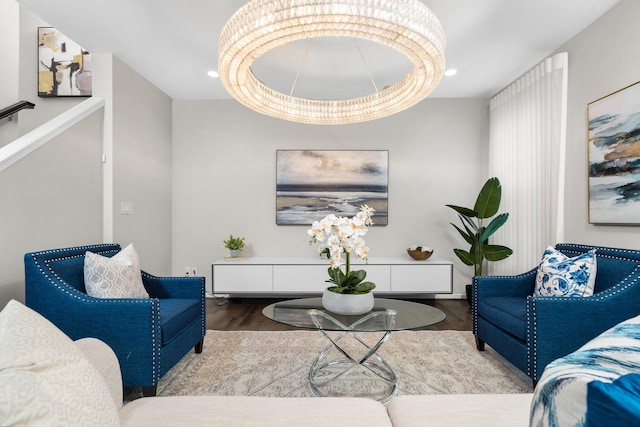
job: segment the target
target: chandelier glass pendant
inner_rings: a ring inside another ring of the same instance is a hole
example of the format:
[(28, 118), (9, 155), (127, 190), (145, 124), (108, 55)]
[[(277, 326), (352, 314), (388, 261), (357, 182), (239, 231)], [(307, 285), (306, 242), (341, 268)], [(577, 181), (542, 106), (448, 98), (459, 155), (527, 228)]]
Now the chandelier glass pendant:
[[(233, 97), (246, 106), (265, 115), (296, 122), (314, 124), (342, 124), (362, 122), (388, 116), (413, 106), (428, 96), (441, 81), (445, 66), (445, 34), (437, 17), (419, 0), (252, 0), (236, 12), (221, 31), (219, 46), (219, 70), (222, 83)], [(347, 37), (367, 40), (391, 47), (405, 56), (412, 64), (411, 70), (397, 82), (371, 94), (355, 98), (330, 100), (301, 98), (279, 92), (269, 87), (256, 77), (251, 68), (254, 61), (270, 50), (290, 42), (321, 37)]]

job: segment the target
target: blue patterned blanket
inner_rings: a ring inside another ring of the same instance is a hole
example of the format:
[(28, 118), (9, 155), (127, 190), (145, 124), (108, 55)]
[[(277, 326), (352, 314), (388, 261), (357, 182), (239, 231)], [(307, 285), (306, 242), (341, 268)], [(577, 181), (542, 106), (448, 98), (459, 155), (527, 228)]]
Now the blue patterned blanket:
[(617, 426), (615, 427), (640, 426), (640, 315), (621, 323), (598, 336), (573, 353), (551, 363), (547, 366), (536, 387), (531, 409), (531, 426), (568, 427)]

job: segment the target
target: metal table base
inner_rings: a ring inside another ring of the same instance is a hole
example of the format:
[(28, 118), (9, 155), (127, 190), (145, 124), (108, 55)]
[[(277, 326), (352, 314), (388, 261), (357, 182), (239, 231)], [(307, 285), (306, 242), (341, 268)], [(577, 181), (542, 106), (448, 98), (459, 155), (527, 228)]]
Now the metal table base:
[[(339, 389), (348, 389), (348, 395), (360, 395), (374, 398), (384, 403), (388, 402), (397, 392), (397, 377), (387, 362), (376, 351), (387, 341), (395, 325), (396, 310), (390, 310), (372, 312), (350, 325), (345, 325), (324, 311), (312, 309), (308, 312), (317, 328), (330, 342), (318, 355), (311, 366), (309, 373), (309, 384), (314, 395), (322, 397), (340, 395)], [(379, 316), (386, 316), (385, 322), (388, 326), (377, 343), (370, 347), (355, 331), (359, 325)], [(354, 340), (367, 350), (363, 356), (355, 356), (339, 342), (345, 338)], [(325, 320), (338, 327), (341, 331), (335, 338), (328, 334), (320, 318)], [(381, 391), (374, 396), (365, 384), (376, 382)], [(329, 359), (329, 354), (332, 349), (336, 349), (344, 358)], [(367, 380), (361, 379), (363, 374)], [(358, 387), (363, 390), (357, 391)]]

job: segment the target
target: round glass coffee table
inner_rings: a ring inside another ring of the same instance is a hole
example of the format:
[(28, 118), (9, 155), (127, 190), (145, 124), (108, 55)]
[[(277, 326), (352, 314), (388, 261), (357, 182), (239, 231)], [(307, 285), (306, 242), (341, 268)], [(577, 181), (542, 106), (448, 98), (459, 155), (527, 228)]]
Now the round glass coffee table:
[[(263, 314), (273, 321), (300, 328), (319, 330), (329, 343), (318, 355), (312, 364), (309, 373), (309, 384), (312, 391), (316, 396), (363, 396), (386, 402), (397, 393), (397, 378), (392, 368), (376, 351), (388, 340), (392, 331), (415, 329), (433, 325), (445, 319), (446, 315), (440, 310), (428, 305), (408, 301), (380, 298), (375, 298), (375, 305), (371, 312), (352, 316), (334, 314), (323, 308), (321, 298), (307, 298), (278, 302), (263, 308)], [(381, 335), (372, 338), (370, 332), (377, 332)]]

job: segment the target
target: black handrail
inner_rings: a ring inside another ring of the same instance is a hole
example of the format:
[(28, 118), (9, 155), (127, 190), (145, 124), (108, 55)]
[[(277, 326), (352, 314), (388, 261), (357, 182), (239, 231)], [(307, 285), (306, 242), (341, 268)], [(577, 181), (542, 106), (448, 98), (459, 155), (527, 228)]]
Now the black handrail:
[(11, 120), (12, 116), (16, 113), (25, 108), (32, 109), (35, 107), (35, 104), (24, 100), (22, 100), (10, 106), (0, 110), (0, 120), (9, 117), (9, 120)]

